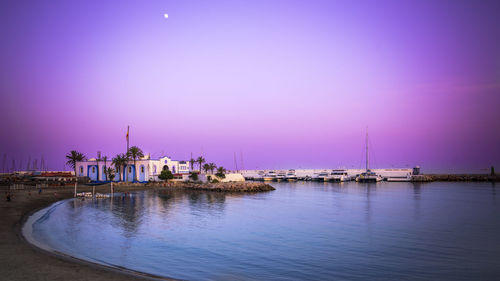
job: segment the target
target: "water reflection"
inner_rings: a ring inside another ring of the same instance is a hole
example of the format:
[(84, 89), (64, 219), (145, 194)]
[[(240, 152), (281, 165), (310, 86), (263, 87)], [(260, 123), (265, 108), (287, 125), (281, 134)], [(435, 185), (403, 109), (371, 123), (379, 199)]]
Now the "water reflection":
[(492, 199), (494, 206), (496, 203), (496, 183), (497, 182), (493, 181), (491, 183), (491, 189)]
[[(381, 184), (379, 183), (364, 183), (363, 185), (366, 190), (365, 192), (366, 196), (366, 201), (365, 199), (366, 205), (365, 210), (366, 218), (366, 222), (371, 222), (372, 215), (371, 200), (372, 193), (376, 191), (377, 184)], [(371, 224), (368, 224), (368, 227), (371, 227)]]
[(424, 185), (419, 183), (302, 183), (276, 183), (274, 192), (253, 194), (171, 190), (136, 192), (126, 196), (117, 192), (113, 198), (94, 200), (72, 200), (54, 209), (53, 214), (37, 226), (37, 235), (54, 248), (62, 252), (154, 274), (189, 280), (219, 280), (225, 275), (232, 279), (285, 280), (384, 280), (390, 275), (402, 280), (457, 280), (473, 271), (477, 280), (486, 280), (480, 273), (486, 272), (500, 276), (500, 246), (495, 239), (500, 235), (499, 208), (490, 202), (497, 199), (495, 183), (433, 183)]
[(416, 183), (412, 183), (413, 187), (413, 191), (414, 213), (414, 219), (416, 220), (420, 219), (420, 214), (421, 188), (422, 183), (414, 182)]

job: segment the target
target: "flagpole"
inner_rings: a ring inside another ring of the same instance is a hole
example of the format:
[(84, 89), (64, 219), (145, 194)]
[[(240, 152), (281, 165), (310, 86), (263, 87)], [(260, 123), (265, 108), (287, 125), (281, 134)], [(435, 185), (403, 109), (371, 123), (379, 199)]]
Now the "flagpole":
[(129, 129), (130, 125), (129, 127), (128, 125), (126, 138), (127, 142), (127, 154), (129, 150)]
[(126, 168), (125, 175), (126, 175), (125, 182), (129, 181), (128, 180), (128, 163), (129, 157), (128, 159), (129, 143), (129, 127), (131, 126), (128, 126), (127, 129), (127, 133), (126, 138), (127, 144), (126, 157), (126, 161), (125, 170)]

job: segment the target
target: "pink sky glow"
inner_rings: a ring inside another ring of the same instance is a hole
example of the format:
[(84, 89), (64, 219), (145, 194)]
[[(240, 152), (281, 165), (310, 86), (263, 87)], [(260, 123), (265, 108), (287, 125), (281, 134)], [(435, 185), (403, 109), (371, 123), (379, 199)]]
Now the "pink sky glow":
[(63, 170), (65, 154), (74, 148), (93, 158), (98, 150), (111, 157), (125, 150), (126, 125), (131, 125), (131, 142), (154, 156), (169, 155), (176, 159), (186, 159), (203, 154), (207, 160), (233, 169), (233, 153), (242, 155), (245, 169), (363, 167), (364, 131), (369, 128), (374, 167), (411, 167), (419, 165), (426, 169), (485, 169), (492, 165), (500, 166), (500, 1), (494, 1), (108, 1), (21, 1), (0, 2), (0, 99), (0, 154), (16, 160), (16, 166), (43, 155), (50, 169)]

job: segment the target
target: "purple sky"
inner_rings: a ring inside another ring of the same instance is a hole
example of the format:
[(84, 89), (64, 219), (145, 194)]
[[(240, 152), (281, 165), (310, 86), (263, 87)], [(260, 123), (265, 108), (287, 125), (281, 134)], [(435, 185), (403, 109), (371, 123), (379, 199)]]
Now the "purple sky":
[(0, 1), (0, 132), (0, 153), (7, 153), (9, 167), (13, 158), (26, 164), (29, 154), (33, 158), (44, 156), (50, 169), (62, 169), (66, 152), (75, 149), (93, 157), (98, 150), (111, 157), (124, 151), (126, 126), (131, 125), (131, 143), (156, 156), (163, 153), (177, 159), (188, 159), (191, 152), (196, 156), (203, 152), (207, 160), (233, 169), (233, 154), (242, 155), (245, 168), (362, 167), (365, 129), (369, 128), (374, 167), (402, 167), (420, 165), (425, 169), (478, 169), (500, 164), (500, 1), (289, 1), (65, 1)]

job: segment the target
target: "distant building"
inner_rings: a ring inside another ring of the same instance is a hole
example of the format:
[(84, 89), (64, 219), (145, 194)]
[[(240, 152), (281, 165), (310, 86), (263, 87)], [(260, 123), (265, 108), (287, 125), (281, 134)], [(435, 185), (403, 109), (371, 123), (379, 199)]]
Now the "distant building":
[(110, 166), (116, 171), (114, 181), (120, 181), (120, 177), (123, 181), (125, 180), (131, 182), (137, 179), (139, 182), (154, 181), (158, 180), (158, 177), (163, 169), (169, 169), (174, 174), (188, 174), (190, 171), (190, 165), (189, 161), (183, 161), (173, 160), (167, 156), (157, 159), (150, 159), (149, 154), (142, 158), (136, 161), (137, 172), (132, 159), (128, 162), (130, 163), (124, 167), (121, 167), (119, 172), (109, 159), (105, 164), (102, 160), (98, 161), (94, 158), (76, 163), (77, 172), (77, 176), (84, 176), (89, 177), (91, 181), (108, 181), (104, 169)]
[(413, 175), (420, 175), (420, 168), (421, 167), (417, 166), (413, 168)]

